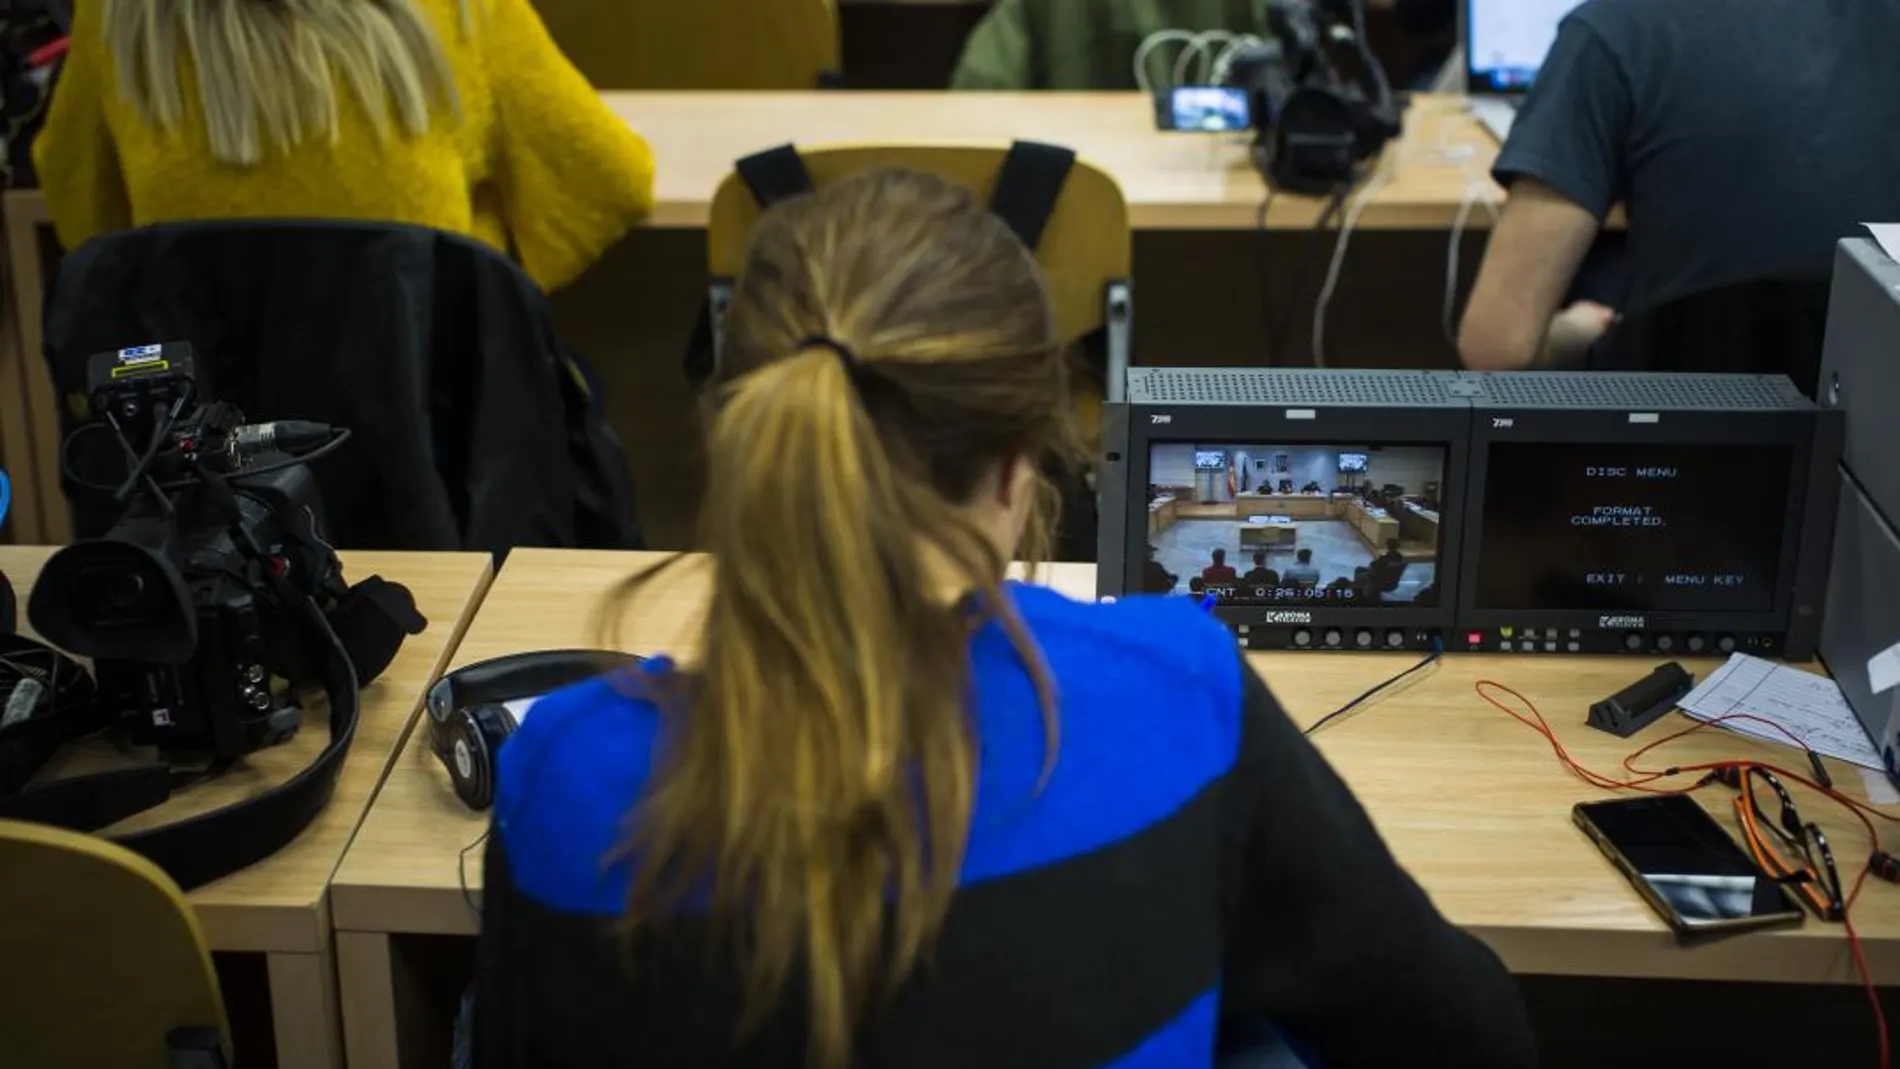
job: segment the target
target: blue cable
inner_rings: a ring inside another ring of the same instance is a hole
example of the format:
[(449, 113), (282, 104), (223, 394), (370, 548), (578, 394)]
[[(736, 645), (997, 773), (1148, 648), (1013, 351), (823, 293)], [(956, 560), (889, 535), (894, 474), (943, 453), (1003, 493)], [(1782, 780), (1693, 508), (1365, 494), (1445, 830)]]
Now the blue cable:
[(9, 510), (11, 497), (10, 482), (5, 470), (0, 470), (0, 523), (4, 523)]

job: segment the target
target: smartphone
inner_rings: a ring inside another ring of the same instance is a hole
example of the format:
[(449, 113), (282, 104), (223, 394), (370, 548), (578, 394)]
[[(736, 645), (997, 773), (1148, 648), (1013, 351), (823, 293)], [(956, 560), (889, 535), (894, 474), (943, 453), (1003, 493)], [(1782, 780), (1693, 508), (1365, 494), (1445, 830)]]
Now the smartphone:
[(1165, 131), (1222, 133), (1244, 131), (1252, 126), (1248, 95), (1245, 89), (1223, 86), (1182, 86), (1173, 88), (1157, 98), (1157, 127)]
[(1804, 913), (1786, 887), (1765, 874), (1724, 829), (1688, 795), (1661, 795), (1576, 805), (1573, 818), (1680, 937), (1691, 937), (1802, 923)]

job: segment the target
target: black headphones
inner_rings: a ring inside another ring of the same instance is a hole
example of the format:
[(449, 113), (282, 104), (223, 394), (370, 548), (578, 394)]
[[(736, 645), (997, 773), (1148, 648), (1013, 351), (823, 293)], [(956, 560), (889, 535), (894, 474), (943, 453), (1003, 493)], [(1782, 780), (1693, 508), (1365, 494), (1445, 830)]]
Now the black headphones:
[(537, 697), (579, 682), (636, 666), (643, 659), (630, 654), (597, 650), (530, 651), (482, 661), (450, 672), (431, 687), (426, 702), (432, 751), (447, 769), (458, 797), (473, 810), (487, 809), (493, 802), (495, 758), (503, 742), (516, 730), (519, 721), (506, 703)]

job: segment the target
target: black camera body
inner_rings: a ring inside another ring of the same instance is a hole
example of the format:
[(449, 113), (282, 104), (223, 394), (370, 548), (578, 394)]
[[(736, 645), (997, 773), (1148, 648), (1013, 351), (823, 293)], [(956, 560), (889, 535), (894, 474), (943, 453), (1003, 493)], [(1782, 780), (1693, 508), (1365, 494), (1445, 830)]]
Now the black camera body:
[[(314, 648), (296, 612), (307, 598), (328, 616), (348, 593), (340, 562), (323, 536), (321, 498), (309, 468), (275, 449), (283, 425), (247, 426), (235, 406), (197, 403), (188, 344), (136, 347), (92, 357), (88, 377), (94, 408), (142, 462), (114, 492), (125, 511), (104, 537), (66, 547), (49, 560), (28, 606), (34, 625), (57, 646), (93, 658), (100, 698), (132, 742), (227, 761), (294, 736), (302, 718), (293, 691), (322, 683), (324, 649)], [(307, 425), (292, 437), (329, 440), (330, 428)]]
[[(1242, 50), (1230, 65), (1229, 82), (1247, 89), (1259, 134), (1260, 166), (1274, 188), (1296, 193), (1323, 195), (1355, 179), (1359, 166), (1379, 153), (1402, 129), (1401, 117), (1382, 69), (1366, 44), (1360, 0), (1273, 0), (1267, 12), (1272, 41)], [(1332, 60), (1331, 47), (1336, 43), (1351, 43), (1362, 72), (1358, 78), (1347, 77)]]
[[(360, 719), (361, 689), (393, 661), (405, 639), (427, 627), (408, 590), (377, 575), (346, 585), (338, 556), (326, 538), (317, 487), (308, 464), (341, 446), (350, 432), (300, 420), (248, 425), (236, 406), (198, 401), (189, 345), (145, 345), (94, 356), (87, 367), (92, 418), (63, 442), (60, 463), (67, 486), (98, 493), (110, 525), (104, 536), (65, 547), (44, 564), (27, 603), (30, 621), (48, 643), (93, 661), (98, 687), (56, 649), (19, 639), (72, 681), (17, 718), (0, 722), (0, 817), (95, 832), (160, 804), (174, 791), (222, 772), (242, 755), (292, 738), (302, 722), (299, 691), (319, 685), (327, 697), (329, 741), (304, 769), (240, 802), (109, 837), (152, 861), (187, 890), (270, 856), (298, 835), (329, 803)], [(161, 762), (37, 782), (35, 775), (58, 746), (108, 727), (161, 751)], [(119, 457), (122, 462), (110, 477), (74, 466), (74, 446), (105, 439), (110, 447), (87, 458)]]

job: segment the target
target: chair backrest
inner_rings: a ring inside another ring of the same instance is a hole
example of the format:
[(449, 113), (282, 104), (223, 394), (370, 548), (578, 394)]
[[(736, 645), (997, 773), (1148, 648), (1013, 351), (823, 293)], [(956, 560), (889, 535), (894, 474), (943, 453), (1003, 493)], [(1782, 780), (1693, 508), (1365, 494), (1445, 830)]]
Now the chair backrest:
[(0, 1044), (8, 1064), (23, 1066), (112, 1066), (127, 1069), (171, 1069), (168, 1039), (181, 1029), (214, 1036), (217, 1056), (229, 1062), (228, 1024), (210, 954), (195, 916), (176, 885), (150, 861), (103, 839), (35, 824), (0, 820), (0, 963)]
[(1598, 370), (1785, 374), (1811, 398), (1819, 375), (1830, 281), (1825, 273), (1818, 275), (1755, 279), (1692, 294), (1626, 317), (1590, 350), (1589, 367)]
[[(1132, 236), (1127, 205), (1118, 185), (1104, 170), (1078, 159), (1071, 169), (1035, 251), (1051, 296), (1058, 329), (1064, 343), (1072, 343), (1105, 325), (1104, 291), (1109, 281), (1128, 278), (1132, 261)], [(816, 187), (873, 167), (899, 167), (938, 174), (971, 187), (985, 201), (993, 194), (1008, 147), (879, 145), (800, 148), (800, 153)], [(713, 276), (733, 277), (739, 274), (760, 210), (747, 184), (736, 171), (723, 179), (712, 200), (708, 228), (708, 262)]]
[[(637, 543), (631, 491), (618, 445), (608, 434), (578, 367), (556, 338), (547, 299), (525, 274), (497, 250), (470, 238), (407, 225), (314, 220), (222, 220), (148, 226), (99, 236), (65, 257), (46, 302), (45, 354), (67, 430), (96, 418), (87, 405), (87, 360), (92, 354), (155, 341), (192, 343), (200, 397), (237, 404), (252, 422), (302, 418), (352, 430), (350, 441), (312, 465), (325, 507), (328, 533), (340, 548), (435, 550), (481, 549), (499, 553), (523, 545), (630, 547)], [(82, 534), (96, 534), (118, 516), (94, 493), (75, 500), (75, 522)], [(107, 434), (89, 434), (73, 440), (80, 471), (122, 471), (122, 462), (86, 467), (93, 450), (116, 445)]]
[(534, 0), (534, 4), (558, 46), (598, 90), (810, 90), (833, 82), (840, 61), (835, 0)]

